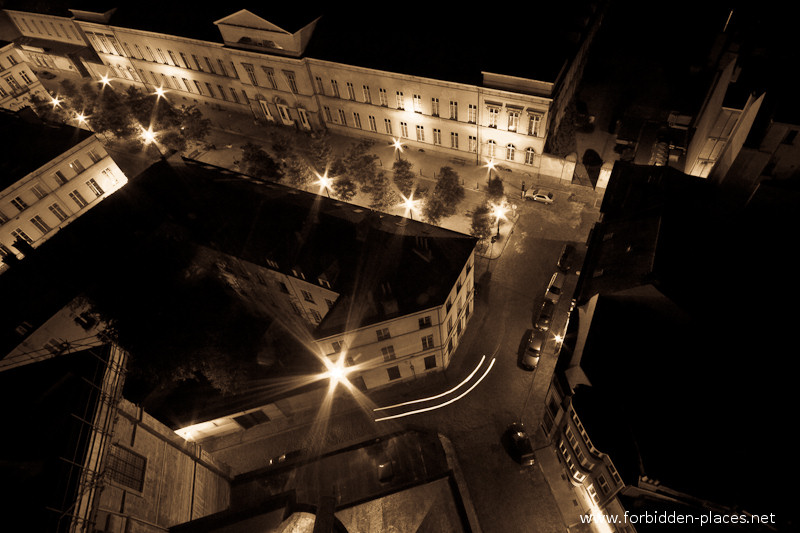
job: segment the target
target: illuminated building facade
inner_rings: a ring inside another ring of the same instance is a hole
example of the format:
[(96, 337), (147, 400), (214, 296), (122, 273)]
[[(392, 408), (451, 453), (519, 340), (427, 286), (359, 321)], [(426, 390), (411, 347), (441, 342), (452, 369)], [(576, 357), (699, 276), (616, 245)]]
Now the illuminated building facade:
[(27, 63), (23, 54), (14, 43), (8, 43), (0, 47), (0, 108), (16, 111), (30, 104), (32, 94), (43, 98), (47, 94), (40, 81)]
[(441, 153), (459, 164), (499, 162), (517, 170), (535, 173), (539, 168), (547, 139), (557, 126), (581, 78), (587, 50), (602, 19), (603, 9), (588, 3), (588, 14), (579, 27), (580, 39), (551, 54), (568, 56), (549, 70), (544, 81), (524, 76), (481, 71), (479, 83), (466, 83), (332, 61), (316, 55), (323, 46), (305, 54), (319, 20), (311, 17), (291, 32), (245, 9), (214, 22), (222, 36), (223, 43), (126, 27), (122, 19), (117, 24), (114, 12), (98, 13), (71, 10), (74, 17), (37, 23), (37, 15), (16, 11), (5, 11), (25, 38), (51, 39), (50, 26), (79, 29), (97, 59), (79, 62), (92, 78), (111, 77), (133, 84), (168, 89), (182, 99), (251, 113), (258, 119), (305, 130), (328, 129), (345, 135), (368, 138), (389, 143), (396, 139), (411, 147)]
[(2, 269), (7, 269), (9, 263), (22, 258), (27, 252), (39, 246), (77, 218), (127, 183), (127, 178), (107, 152), (100, 140), (91, 132), (70, 126), (47, 124), (35, 118), (3, 111), (0, 115), (1, 130), (16, 132), (3, 145), (3, 172), (0, 196), (0, 252), (3, 258)]

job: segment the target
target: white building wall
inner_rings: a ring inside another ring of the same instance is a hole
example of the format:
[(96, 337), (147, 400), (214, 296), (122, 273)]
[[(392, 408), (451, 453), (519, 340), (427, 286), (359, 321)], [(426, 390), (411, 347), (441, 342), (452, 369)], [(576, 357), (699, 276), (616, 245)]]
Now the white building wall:
[(0, 240), (5, 254), (8, 249), (20, 259), (23, 254), (13, 248), (13, 243), (21, 231), (25, 240), (35, 249), (67, 225), (127, 183), (127, 178), (106, 151), (103, 145), (96, 136), (91, 136), (65, 153), (0, 192)]
[(31, 105), (31, 96), (35, 95), (43, 99), (48, 95), (40, 81), (31, 68), (27, 63), (27, 58), (13, 43), (0, 48), (0, 107), (14, 111)]

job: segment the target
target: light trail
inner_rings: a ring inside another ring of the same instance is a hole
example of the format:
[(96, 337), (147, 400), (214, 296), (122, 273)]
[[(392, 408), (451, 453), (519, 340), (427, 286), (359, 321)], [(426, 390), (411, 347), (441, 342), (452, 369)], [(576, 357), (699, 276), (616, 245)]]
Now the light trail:
[(392, 405), (373, 409), (375, 411), (380, 411), (422, 402), (434, 400), (450, 394), (454, 392), (470, 380), (477, 372), (486, 358), (484, 354), (475, 369), (460, 383), (448, 391), (432, 396), (425, 398), (417, 399)]
[(496, 360), (493, 358), (483, 374), (471, 387), (458, 396), (447, 401), (441, 404), (399, 414), (375, 419), (375, 422), (399, 418), (433, 410), (441, 408), (451, 404), (467, 395), (470, 392), (486, 377), (492, 368)]

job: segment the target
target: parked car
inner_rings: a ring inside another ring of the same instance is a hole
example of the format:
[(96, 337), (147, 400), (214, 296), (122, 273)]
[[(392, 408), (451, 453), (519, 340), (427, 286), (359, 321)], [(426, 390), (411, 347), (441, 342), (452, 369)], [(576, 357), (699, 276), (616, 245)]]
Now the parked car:
[(572, 267), (572, 261), (575, 254), (575, 247), (570, 244), (565, 244), (563, 248), (557, 264), (557, 267), (564, 272), (568, 272)]
[(554, 303), (557, 303), (560, 297), (562, 292), (565, 279), (565, 275), (561, 272), (555, 272), (551, 278), (546, 291), (545, 298), (550, 300)]
[(515, 460), (524, 466), (532, 466), (535, 462), (535, 458), (532, 443), (523, 425), (518, 423), (512, 423), (506, 430), (506, 437), (508, 440), (511, 454)]
[(533, 330), (520, 357), (519, 362), (520, 367), (528, 371), (532, 371), (536, 369), (539, 363), (542, 351), (544, 347), (546, 337), (544, 331), (538, 330)]
[(552, 204), (554, 201), (554, 196), (552, 192), (548, 192), (542, 191), (538, 189), (527, 189), (523, 194), (523, 199), (530, 200), (542, 203), (548, 204)]
[(545, 299), (540, 310), (535, 326), (536, 329), (544, 331), (548, 330), (552, 322), (555, 309), (555, 303), (548, 299)]

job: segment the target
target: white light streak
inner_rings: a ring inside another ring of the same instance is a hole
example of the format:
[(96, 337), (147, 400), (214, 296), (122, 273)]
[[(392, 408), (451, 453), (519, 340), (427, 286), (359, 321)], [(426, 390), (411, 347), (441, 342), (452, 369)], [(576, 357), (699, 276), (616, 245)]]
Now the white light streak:
[(460, 395), (441, 404), (399, 414), (375, 419), (376, 422), (408, 416), (441, 408), (451, 404), (467, 395), (470, 392), (486, 377), (496, 361), (497, 360), (493, 358), (482, 376), (469, 388)]

